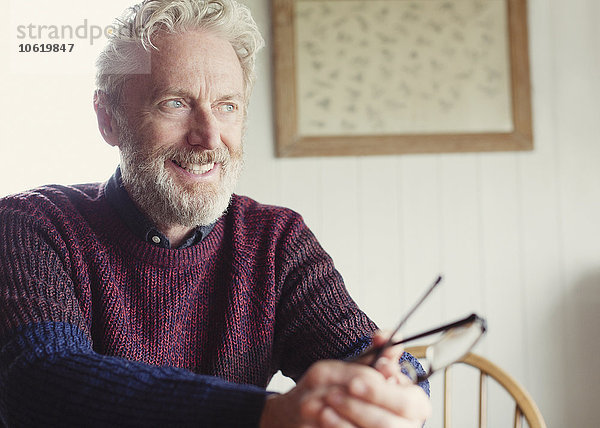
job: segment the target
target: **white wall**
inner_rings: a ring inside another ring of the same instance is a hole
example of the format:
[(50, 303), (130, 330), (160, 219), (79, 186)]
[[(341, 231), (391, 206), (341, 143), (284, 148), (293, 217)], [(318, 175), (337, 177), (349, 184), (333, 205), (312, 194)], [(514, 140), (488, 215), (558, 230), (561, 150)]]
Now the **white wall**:
[[(533, 90), (535, 150), (527, 153), (459, 154), (335, 158), (275, 159), (274, 154), (271, 62), (268, 49), (263, 52), (258, 65), (260, 76), (252, 102), (247, 142), (248, 166), (238, 190), (263, 202), (284, 205), (298, 210), (332, 255), (357, 301), (383, 327), (390, 327), (427, 284), (440, 272), (446, 276), (444, 286), (417, 315), (407, 330), (421, 329), (476, 310), (488, 318), (489, 333), (478, 349), (520, 380), (535, 398), (550, 427), (592, 426), (600, 414), (596, 404), (600, 394), (599, 340), (600, 316), (600, 127), (600, 6), (597, 0), (530, 0), (530, 42)], [(85, 73), (92, 48), (78, 41), (80, 51), (72, 56), (84, 66), (77, 70), (43, 58), (24, 71), (22, 56), (8, 55), (17, 48), (11, 39), (15, 23), (39, 22), (20, 9), (9, 25), (0, 28), (0, 92), (2, 99), (0, 122), (0, 196), (47, 182), (67, 183), (104, 180), (113, 172), (118, 154), (103, 143), (96, 129), (91, 102), (92, 78)], [(76, 23), (85, 18), (106, 25), (105, 16), (115, 15), (129, 2), (114, 0), (99, 5), (89, 1), (73, 18)], [(269, 0), (247, 0), (269, 42)], [(73, 3), (64, 0), (54, 2), (56, 10), (37, 19), (59, 24)], [(439, 379), (433, 379), (433, 395), (436, 411), (428, 426), (440, 427)], [(470, 426), (471, 416), (460, 412), (458, 426)], [(500, 426), (500, 410), (493, 408), (491, 426)], [(18, 1), (8, 2), (16, 10)]]
[[(483, 313), (489, 321), (489, 333), (477, 350), (495, 361), (521, 381), (535, 398), (550, 427), (592, 426), (600, 415), (596, 404), (600, 396), (600, 374), (598, 329), (600, 325), (600, 65), (600, 4), (595, 0), (580, 0), (572, 2), (529, 0), (530, 45), (533, 88), (535, 151), (526, 153), (458, 154), (320, 159), (273, 159), (270, 60), (263, 56), (262, 73), (254, 99), (248, 148), (248, 170), (241, 190), (264, 201), (290, 206), (301, 212), (335, 260), (356, 300), (382, 326), (392, 326), (406, 307), (438, 272), (445, 274), (445, 285), (418, 315), (409, 330), (450, 320), (473, 310)], [(263, 28), (269, 28), (268, 1), (250, 1)], [(439, 388), (433, 392), (436, 412), (429, 426), (440, 426)], [(461, 426), (470, 426), (474, 417), (455, 412)], [(492, 426), (500, 426), (501, 416), (492, 410)], [(433, 379), (433, 387), (439, 387), (439, 379)]]

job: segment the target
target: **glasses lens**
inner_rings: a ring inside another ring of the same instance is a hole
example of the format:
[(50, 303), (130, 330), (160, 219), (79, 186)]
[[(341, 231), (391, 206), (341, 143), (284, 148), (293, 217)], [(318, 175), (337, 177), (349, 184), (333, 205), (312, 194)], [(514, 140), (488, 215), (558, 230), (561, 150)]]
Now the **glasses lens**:
[(450, 329), (443, 334), (438, 342), (428, 347), (425, 355), (430, 362), (430, 371), (433, 372), (444, 368), (452, 364), (460, 359), (470, 351), (484, 332), (484, 328), (482, 324), (478, 319), (468, 324)]

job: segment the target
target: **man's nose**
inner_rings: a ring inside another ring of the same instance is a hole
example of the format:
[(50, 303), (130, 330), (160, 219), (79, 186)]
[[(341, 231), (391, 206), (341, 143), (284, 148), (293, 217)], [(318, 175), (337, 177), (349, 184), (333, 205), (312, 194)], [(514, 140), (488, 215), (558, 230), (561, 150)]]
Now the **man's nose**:
[(193, 146), (199, 146), (207, 150), (212, 150), (218, 148), (221, 144), (220, 129), (219, 124), (211, 109), (197, 109), (194, 113), (191, 119), (190, 129), (187, 136), (187, 143)]

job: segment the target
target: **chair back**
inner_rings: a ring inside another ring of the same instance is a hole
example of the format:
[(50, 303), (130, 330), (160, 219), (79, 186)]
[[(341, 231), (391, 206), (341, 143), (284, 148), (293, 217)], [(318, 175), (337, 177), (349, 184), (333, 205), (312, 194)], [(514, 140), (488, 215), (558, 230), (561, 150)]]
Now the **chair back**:
[[(530, 395), (515, 379), (502, 369), (484, 357), (470, 352), (458, 362), (474, 367), (479, 370), (479, 428), (487, 428), (487, 384), (490, 377), (505, 389), (515, 402), (514, 428), (523, 428), (523, 417), (527, 422), (530, 428), (546, 428), (545, 422), (539, 409)], [(443, 406), (444, 428), (451, 428), (451, 379), (452, 365), (444, 370), (443, 388), (444, 400)], [(406, 348), (407, 352), (418, 358), (424, 358), (426, 346), (416, 346)]]

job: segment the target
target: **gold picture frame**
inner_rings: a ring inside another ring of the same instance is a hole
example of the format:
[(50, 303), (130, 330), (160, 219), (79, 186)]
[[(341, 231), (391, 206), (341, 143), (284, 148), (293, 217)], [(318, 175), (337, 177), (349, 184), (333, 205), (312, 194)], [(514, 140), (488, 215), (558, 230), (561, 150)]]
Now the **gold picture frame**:
[[(526, 0), (323, 0), (272, 0), (272, 17), (275, 88), (276, 151), (278, 157), (368, 155), (420, 153), (506, 151), (532, 150), (533, 142)], [(364, 88), (371, 88), (367, 95), (359, 94)]]

